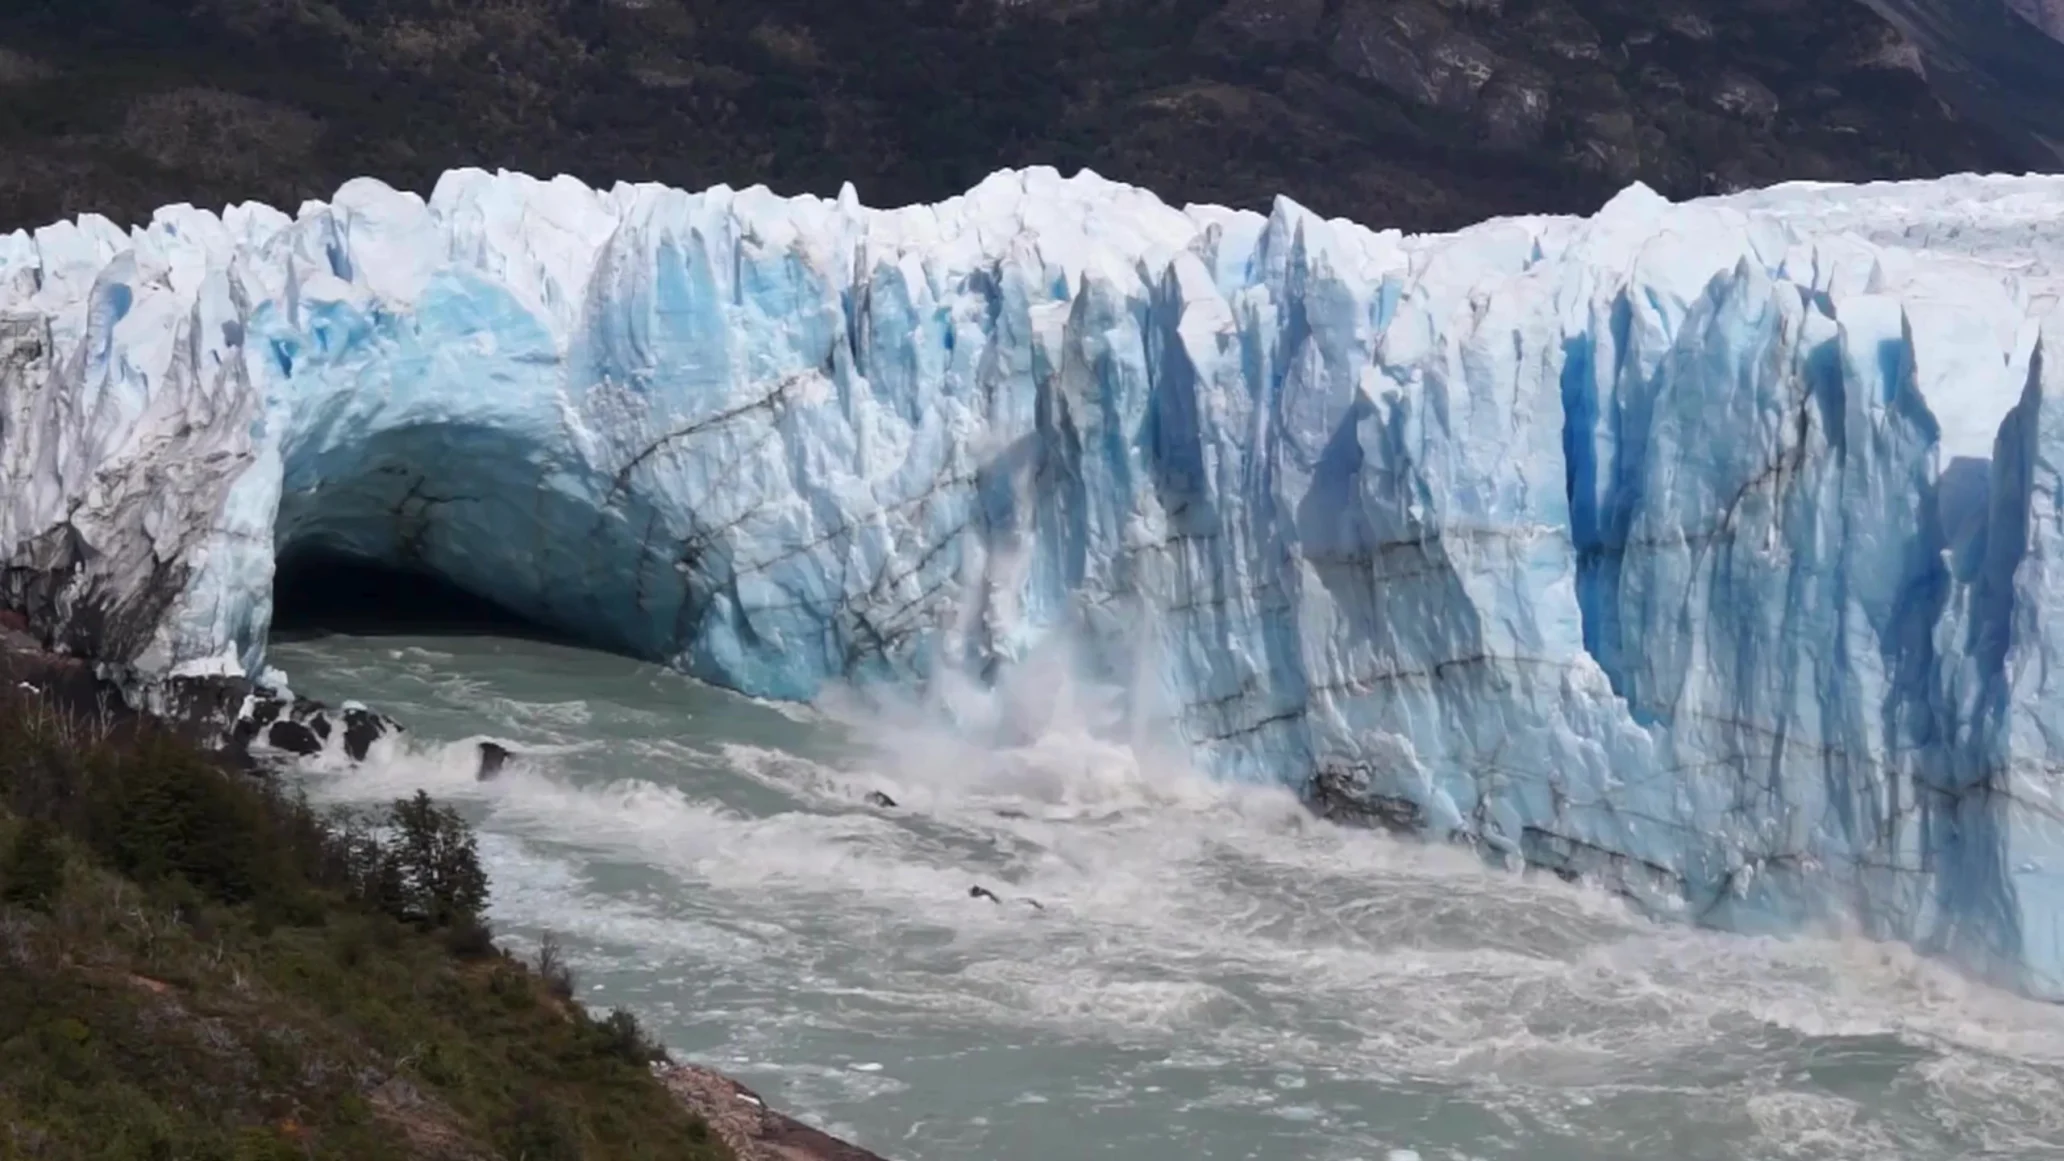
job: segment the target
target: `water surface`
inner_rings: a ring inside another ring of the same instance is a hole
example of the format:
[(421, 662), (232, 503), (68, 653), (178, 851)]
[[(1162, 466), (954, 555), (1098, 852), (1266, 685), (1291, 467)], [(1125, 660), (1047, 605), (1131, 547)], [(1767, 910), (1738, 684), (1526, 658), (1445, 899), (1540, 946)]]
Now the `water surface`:
[[(679, 1055), (724, 1067), (788, 1110), (901, 1161), (1054, 1161), (1061, 1158), (1518, 1161), (2064, 1158), (2064, 1011), (1991, 991), (1900, 948), (1835, 938), (1759, 939), (1659, 926), (1551, 877), (1492, 872), (1466, 854), (1313, 823), (1286, 794), (1217, 787), (1063, 728), (1014, 751), (980, 750), (932, 733), (834, 721), (709, 689), (654, 667), (555, 644), (480, 636), (317, 637), (277, 643), (273, 658), (303, 694), (360, 699), (408, 723), (415, 738), (355, 770), (309, 770), (318, 799), (371, 803), (425, 787), (477, 821), (493, 879), (496, 928), (522, 942), (554, 931), (569, 948), (588, 1002), (632, 1007)], [(528, 755), (493, 782), (476, 782), (474, 739), (511, 743)], [(866, 804), (873, 789), (897, 800), (891, 811)], [(978, 882), (1005, 902), (970, 899)]]

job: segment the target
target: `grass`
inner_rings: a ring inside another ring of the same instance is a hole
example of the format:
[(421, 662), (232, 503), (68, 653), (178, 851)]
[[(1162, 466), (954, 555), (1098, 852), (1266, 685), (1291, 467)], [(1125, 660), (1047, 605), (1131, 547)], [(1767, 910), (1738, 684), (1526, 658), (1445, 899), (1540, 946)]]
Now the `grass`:
[(659, 1052), (628, 1012), (597, 1019), (570, 1001), (571, 979), (552, 955), (531, 966), (497, 949), (477, 914), (486, 887), (465, 824), (421, 795), (374, 819), (320, 816), (269, 779), (229, 770), (191, 743), (147, 722), (83, 719), (15, 690), (0, 694), (0, 1160), (265, 1161), (296, 1159), (504, 1158), (508, 1161), (717, 1161), (730, 1155), (650, 1074)]

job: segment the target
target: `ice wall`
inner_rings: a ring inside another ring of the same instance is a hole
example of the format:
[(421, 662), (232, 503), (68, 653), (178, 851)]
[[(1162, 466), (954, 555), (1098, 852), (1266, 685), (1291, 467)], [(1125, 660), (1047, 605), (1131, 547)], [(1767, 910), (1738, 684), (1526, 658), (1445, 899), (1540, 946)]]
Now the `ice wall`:
[(1302, 784), (1330, 808), (1477, 843), (1726, 927), (1783, 929), (1839, 915), (2035, 994), (2064, 999), (2064, 831), (2057, 808), (2064, 708), (2046, 681), (2064, 637), (2064, 582), (2047, 563), (2064, 539), (2057, 357), (2064, 179), (1974, 178), (1868, 187), (1795, 186), (1679, 206), (1634, 187), (1589, 219), (1513, 219), (1433, 238), (1374, 232), (1279, 202), (1268, 217), (1199, 206), (1176, 210), (1131, 187), (1036, 170), (998, 173), (960, 199), (887, 212), (838, 201), (452, 172), (426, 202), (365, 180), (297, 211), (168, 209), (129, 233), (91, 217), (0, 242), (0, 588), (54, 638), (144, 674), (257, 671), (276, 554), (308, 545), (435, 572), (527, 615), (751, 694), (808, 699), (833, 682), (994, 676), (1062, 633), (1123, 685), (1134, 724), (1176, 736), (1221, 776)]

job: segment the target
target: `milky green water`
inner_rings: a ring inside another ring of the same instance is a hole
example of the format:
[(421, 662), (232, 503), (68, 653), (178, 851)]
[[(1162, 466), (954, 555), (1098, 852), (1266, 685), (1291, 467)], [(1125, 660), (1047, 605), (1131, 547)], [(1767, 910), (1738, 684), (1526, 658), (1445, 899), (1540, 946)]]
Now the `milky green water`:
[[(558, 646), (488, 637), (333, 637), (276, 644), (273, 658), (301, 692), (333, 702), (355, 697), (408, 723), (414, 737), (351, 771), (310, 764), (310, 790), (327, 801), (378, 802), (423, 787), (456, 803), (481, 826), (499, 931), (525, 941), (553, 931), (569, 946), (589, 1003), (630, 1006), (682, 1056), (726, 1068), (784, 1108), (899, 1161), (1502, 1159), (2064, 1159), (2064, 1011), (1983, 989), (1900, 948), (1836, 939), (1758, 940), (1649, 924), (1608, 899), (1554, 881), (1487, 870), (1471, 856), (1312, 823), (1286, 795), (1218, 788), (1063, 728), (1022, 749), (996, 752), (866, 718), (843, 724), (713, 691), (652, 667)], [(527, 754), (498, 780), (476, 782), (474, 739), (493, 736)], [(870, 789), (893, 796), (893, 811), (866, 804)], [(1006, 901), (969, 899), (978, 882)]]

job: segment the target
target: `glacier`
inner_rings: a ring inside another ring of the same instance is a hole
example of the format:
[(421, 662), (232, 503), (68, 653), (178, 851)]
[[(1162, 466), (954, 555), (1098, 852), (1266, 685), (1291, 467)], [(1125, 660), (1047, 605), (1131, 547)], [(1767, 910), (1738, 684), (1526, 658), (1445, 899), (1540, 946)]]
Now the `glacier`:
[(1180, 741), (1197, 766), (1226, 779), (1291, 784), (1343, 811), (1603, 884), (1662, 912), (1746, 932), (1835, 923), (1917, 946), (2028, 995), (2064, 1001), (2064, 703), (2047, 681), (2064, 648), (2064, 445), (2063, 178), (1975, 176), (1872, 186), (1793, 185), (1676, 205), (1637, 185), (1591, 216), (1502, 219), (1440, 237), (1371, 230), (1279, 200), (1268, 214), (1165, 203), (1095, 175), (1008, 170), (939, 205), (865, 209), (849, 186), (835, 200), (452, 171), (426, 199), (365, 179), (297, 209), (171, 207), (131, 230), (94, 216), (0, 237), (0, 594), (47, 639), (144, 682), (263, 673), (275, 561), (314, 549), (432, 573), (548, 625), (755, 696), (807, 700), (846, 683), (994, 682), (1053, 639), (1076, 641), (1135, 726)]

